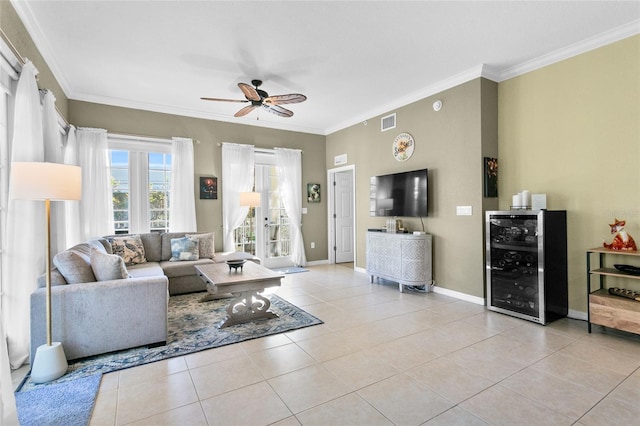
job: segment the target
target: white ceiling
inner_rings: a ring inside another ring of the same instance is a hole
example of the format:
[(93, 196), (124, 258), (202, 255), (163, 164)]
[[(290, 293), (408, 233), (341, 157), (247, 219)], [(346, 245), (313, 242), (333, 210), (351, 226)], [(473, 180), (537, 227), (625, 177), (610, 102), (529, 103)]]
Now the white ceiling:
[[(482, 75), (498, 82), (640, 32), (640, 1), (407, 1), (112, 1), (11, 0), (27, 28), (69, 98), (112, 105), (317, 134), (328, 134)], [(236, 84), (258, 78), (264, 81), (262, 88), (271, 94), (304, 93), (309, 99), (305, 103), (286, 105), (296, 114), (290, 118), (281, 118), (261, 110), (239, 119), (232, 116), (244, 104), (202, 101), (200, 96), (245, 99)]]

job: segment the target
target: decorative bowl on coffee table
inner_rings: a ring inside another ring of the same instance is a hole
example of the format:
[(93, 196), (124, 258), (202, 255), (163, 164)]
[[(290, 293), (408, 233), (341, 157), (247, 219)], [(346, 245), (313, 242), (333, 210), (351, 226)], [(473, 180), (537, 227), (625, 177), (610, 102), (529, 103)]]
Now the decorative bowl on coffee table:
[(229, 266), (229, 270), (231, 273), (232, 269), (236, 272), (238, 271), (238, 268), (240, 268), (240, 272), (242, 272), (243, 268), (244, 263), (245, 265), (246, 259), (243, 259), (239, 260), (229, 260), (225, 263)]

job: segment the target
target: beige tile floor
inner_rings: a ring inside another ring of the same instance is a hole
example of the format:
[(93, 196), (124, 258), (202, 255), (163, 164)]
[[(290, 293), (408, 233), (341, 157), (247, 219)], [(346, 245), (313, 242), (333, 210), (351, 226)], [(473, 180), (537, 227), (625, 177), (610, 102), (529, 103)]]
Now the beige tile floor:
[(367, 275), (354, 271), (352, 264), (312, 266), (309, 272), (287, 275), (276, 293), (322, 319), (325, 324), (104, 375), (90, 425), (422, 425), (485, 425), (637, 425), (640, 418), (640, 337), (597, 327), (588, 335), (585, 321), (565, 319), (543, 326), (485, 310), (484, 307), (434, 293), (399, 293), (395, 284), (370, 282)]

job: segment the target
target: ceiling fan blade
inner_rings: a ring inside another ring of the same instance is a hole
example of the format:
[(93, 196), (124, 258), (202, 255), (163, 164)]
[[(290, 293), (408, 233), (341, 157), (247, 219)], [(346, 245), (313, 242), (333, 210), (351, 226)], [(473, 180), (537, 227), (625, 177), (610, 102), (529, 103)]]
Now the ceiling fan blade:
[(273, 105), (262, 103), (262, 107), (271, 113), (283, 117), (289, 117), (293, 116), (293, 112), (277, 105)]
[(263, 102), (272, 105), (288, 104), (295, 103), (299, 103), (304, 101), (308, 98), (304, 95), (300, 94), (287, 94), (285, 95), (280, 95), (270, 96), (264, 99)]
[(216, 98), (202, 97), (199, 99), (204, 100), (213, 101), (232, 102), (238, 102), (243, 103), (250, 102), (247, 100), (234, 100), (230, 99)]
[(234, 113), (234, 117), (241, 117), (246, 115), (252, 111), (257, 107), (253, 105), (249, 105), (245, 107), (244, 107), (241, 109), (235, 114)]
[(256, 89), (249, 85), (244, 83), (238, 83), (238, 87), (240, 88), (247, 99), (251, 101), (259, 101), (262, 99), (256, 90)]

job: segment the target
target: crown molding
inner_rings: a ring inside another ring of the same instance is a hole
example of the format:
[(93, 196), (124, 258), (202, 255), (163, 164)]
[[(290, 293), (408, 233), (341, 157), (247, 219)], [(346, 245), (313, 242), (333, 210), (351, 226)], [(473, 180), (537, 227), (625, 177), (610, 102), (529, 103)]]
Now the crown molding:
[(236, 117), (211, 113), (179, 107), (148, 103), (127, 99), (123, 99), (91, 95), (77, 94), (73, 94), (69, 98), (69, 100), (93, 103), (102, 105), (118, 107), (181, 116), (225, 122), (281, 130), (321, 135), (326, 135), (322, 129), (309, 126), (291, 125), (287, 123), (276, 122), (265, 119), (261, 115), (260, 120), (248, 117)]
[(40, 23), (36, 20), (28, 2), (16, 0), (10, 0), (11, 4), (33, 40), (36, 48), (40, 53), (66, 96), (69, 98), (70, 86), (56, 60), (47, 37), (41, 30)]
[(503, 70), (499, 74), (498, 82), (504, 81), (536, 70), (579, 55), (638, 34), (640, 34), (640, 19), (629, 23), (565, 47), (533, 59)]
[(353, 118), (326, 129), (326, 134), (328, 135), (354, 125), (400, 108), (434, 95), (472, 80), (481, 77), (485, 77), (484, 73), (493, 75), (493, 71), (490, 72), (486, 65), (482, 64), (435, 83), (409, 95), (396, 99), (389, 103), (381, 105), (377, 108), (368, 111)]

